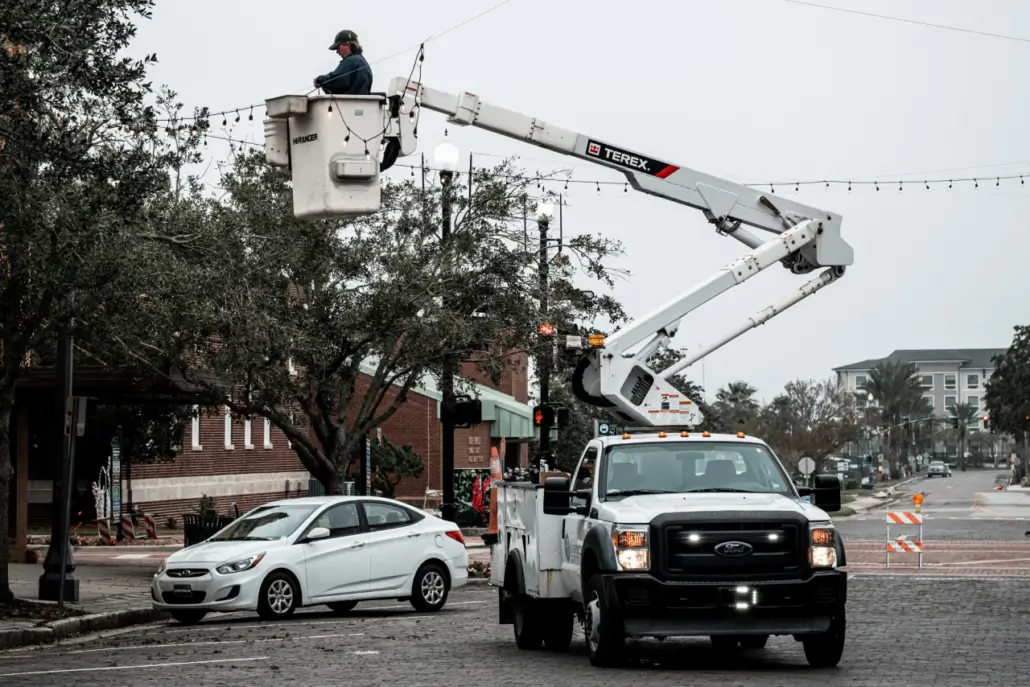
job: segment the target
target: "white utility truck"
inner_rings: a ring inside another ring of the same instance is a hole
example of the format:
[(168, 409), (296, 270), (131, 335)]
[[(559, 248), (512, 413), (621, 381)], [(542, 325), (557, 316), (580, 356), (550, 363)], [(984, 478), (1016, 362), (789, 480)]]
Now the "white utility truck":
[[(422, 108), (446, 114), (451, 125), (469, 125), (620, 171), (635, 190), (700, 210), (718, 233), (742, 241), (752, 251), (608, 338), (591, 336), (572, 380), (577, 398), (608, 410), (620, 424), (639, 429), (589, 442), (573, 475), (544, 477), (544, 483), (497, 482), (497, 539), (492, 552), (491, 584), (498, 586), (499, 622), (513, 624), (519, 648), (568, 648), (577, 616), (583, 625), (591, 662), (600, 666), (621, 660), (627, 637), (710, 636), (717, 647), (727, 650), (762, 648), (770, 635), (791, 635), (801, 642), (812, 666), (834, 666), (841, 658), (845, 634), (846, 573), (844, 547), (826, 513), (840, 510), (840, 485), (835, 475), (816, 475), (813, 489), (798, 489), (768, 444), (743, 434), (717, 435), (693, 431), (704, 419), (692, 399), (684, 398), (665, 379), (840, 278), (853, 260), (853, 248), (841, 238), (841, 216), (622, 148), (483, 101), (474, 93), (447, 94), (402, 77), (392, 81), (388, 93), (363, 96), (285, 96), (267, 100), (266, 160), (292, 169), (295, 216), (314, 219), (355, 217), (379, 210), (381, 172), (417, 149), (417, 122)], [(705, 336), (714, 343), (659, 373), (645, 362), (669, 343), (686, 314), (778, 262), (798, 276), (822, 270), (790, 294), (719, 337)]]

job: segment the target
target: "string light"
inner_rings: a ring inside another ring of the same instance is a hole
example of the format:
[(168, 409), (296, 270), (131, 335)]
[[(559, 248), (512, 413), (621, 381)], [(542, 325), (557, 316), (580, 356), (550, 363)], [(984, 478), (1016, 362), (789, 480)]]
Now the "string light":
[[(493, 175), (497, 178), (525, 179), (528, 183), (533, 183), (538, 189), (545, 190), (544, 185), (549, 183), (562, 184), (565, 191), (573, 184), (586, 184), (594, 186), (596, 192), (600, 194), (602, 186), (622, 186), (624, 193), (628, 193), (629, 185), (625, 180), (616, 180), (557, 178), (537, 172), (535, 175)], [(821, 179), (809, 181), (794, 181), (795, 192), (800, 192), (801, 188), (820, 185), (825, 188), (840, 187), (845, 188), (849, 192), (853, 192), (857, 186), (871, 186), (877, 191), (882, 191), (879, 180), (832, 180)], [(979, 189), (979, 176), (966, 178), (944, 178), (916, 180), (901, 180), (897, 181), (899, 193), (904, 191), (904, 187), (916, 184), (922, 185), (926, 191), (931, 191), (934, 184), (946, 184), (949, 191), (957, 184), (973, 182), (973, 188)], [(995, 188), (1001, 189), (1001, 181), (1019, 180), (1021, 186), (1025, 189), (1025, 178), (1029, 173), (1002, 175), (995, 177)], [(743, 183), (742, 185), (752, 188), (768, 187), (771, 193), (776, 193), (776, 185), (784, 186), (783, 182)], [(212, 136), (217, 139), (242, 143), (254, 146), (260, 146), (264, 144), (218, 136)], [(398, 163), (394, 167), (402, 168), (421, 169), (420, 165), (409, 165)], [(476, 167), (473, 173), (482, 174), (486, 172), (488, 168)], [(349, 129), (344, 139), (344, 144), (350, 143), (351, 135)], [(440, 171), (426, 165), (425, 172)], [(380, 141), (380, 149), (385, 150), (386, 140)], [(468, 171), (456, 173), (468, 175)], [(478, 155), (489, 155), (484, 153), (474, 153)]]

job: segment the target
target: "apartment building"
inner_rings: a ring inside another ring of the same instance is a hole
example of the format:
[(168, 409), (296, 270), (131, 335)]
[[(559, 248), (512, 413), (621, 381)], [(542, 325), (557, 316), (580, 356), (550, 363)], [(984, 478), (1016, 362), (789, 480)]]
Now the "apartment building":
[(950, 417), (950, 408), (957, 403), (966, 403), (977, 409), (979, 418), (986, 414), (984, 399), (985, 384), (994, 371), (993, 357), (1006, 351), (1002, 348), (984, 349), (902, 349), (896, 350), (884, 358), (870, 359), (834, 368), (839, 384), (850, 390), (859, 391), (868, 379), (869, 373), (878, 363), (889, 360), (914, 364), (918, 370), (924, 397), (932, 407), (935, 416)]

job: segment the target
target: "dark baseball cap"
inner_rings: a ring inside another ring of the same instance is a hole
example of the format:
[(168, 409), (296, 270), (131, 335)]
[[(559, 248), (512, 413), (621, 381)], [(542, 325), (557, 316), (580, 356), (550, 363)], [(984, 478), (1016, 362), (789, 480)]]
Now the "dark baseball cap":
[(358, 39), (357, 35), (352, 31), (348, 30), (343, 30), (337, 33), (333, 43), (329, 48), (331, 50), (335, 50), (342, 44), (352, 41), (357, 41)]

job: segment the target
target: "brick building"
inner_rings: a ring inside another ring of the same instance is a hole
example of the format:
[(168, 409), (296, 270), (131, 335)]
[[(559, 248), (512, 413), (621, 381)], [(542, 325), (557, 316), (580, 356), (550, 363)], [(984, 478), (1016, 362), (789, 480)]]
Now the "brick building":
[[(169, 517), (180, 518), (183, 513), (195, 511), (203, 494), (212, 498), (221, 513), (234, 502), (242, 511), (272, 499), (307, 494), (309, 475), (283, 433), (262, 418), (246, 421), (223, 411), (217, 415), (203, 415), (194, 419), (184, 436), (181, 454), (171, 463), (132, 466), (130, 480), (123, 484), (123, 500), (154, 516), (161, 528)], [(455, 471), (488, 470), (491, 447), (498, 447), (505, 438), (507, 464), (524, 464), (528, 455), (526, 444), (534, 435), (528, 392), (526, 357), (521, 355), (495, 386), (473, 365), (467, 363), (462, 375), (476, 383), (476, 393), (483, 404), (483, 424), (456, 432)], [(42, 404), (19, 403), (12, 419), (11, 448), (15, 473), (11, 491), (10, 535), (14, 556), (21, 557), (30, 518), (48, 519), (52, 499), (48, 449), (40, 448), (32, 437), (47, 433), (53, 423), (44, 398)], [(433, 380), (426, 379), (409, 393), (408, 399), (382, 427), (382, 435), (395, 444), (411, 444), (427, 466), (421, 477), (400, 482), (396, 497), (419, 506), (425, 502), (427, 489), (438, 490), (442, 487), (441, 425), (439, 419), (440, 395)], [(103, 398), (93, 382), (78, 376), (75, 394)], [(78, 491), (87, 490), (95, 475), (77, 475)], [(360, 399), (368, 380), (364, 376), (356, 388)], [(434, 507), (439, 499), (429, 498), (429, 507)], [(30, 394), (20, 393), (19, 399), (28, 399)]]

